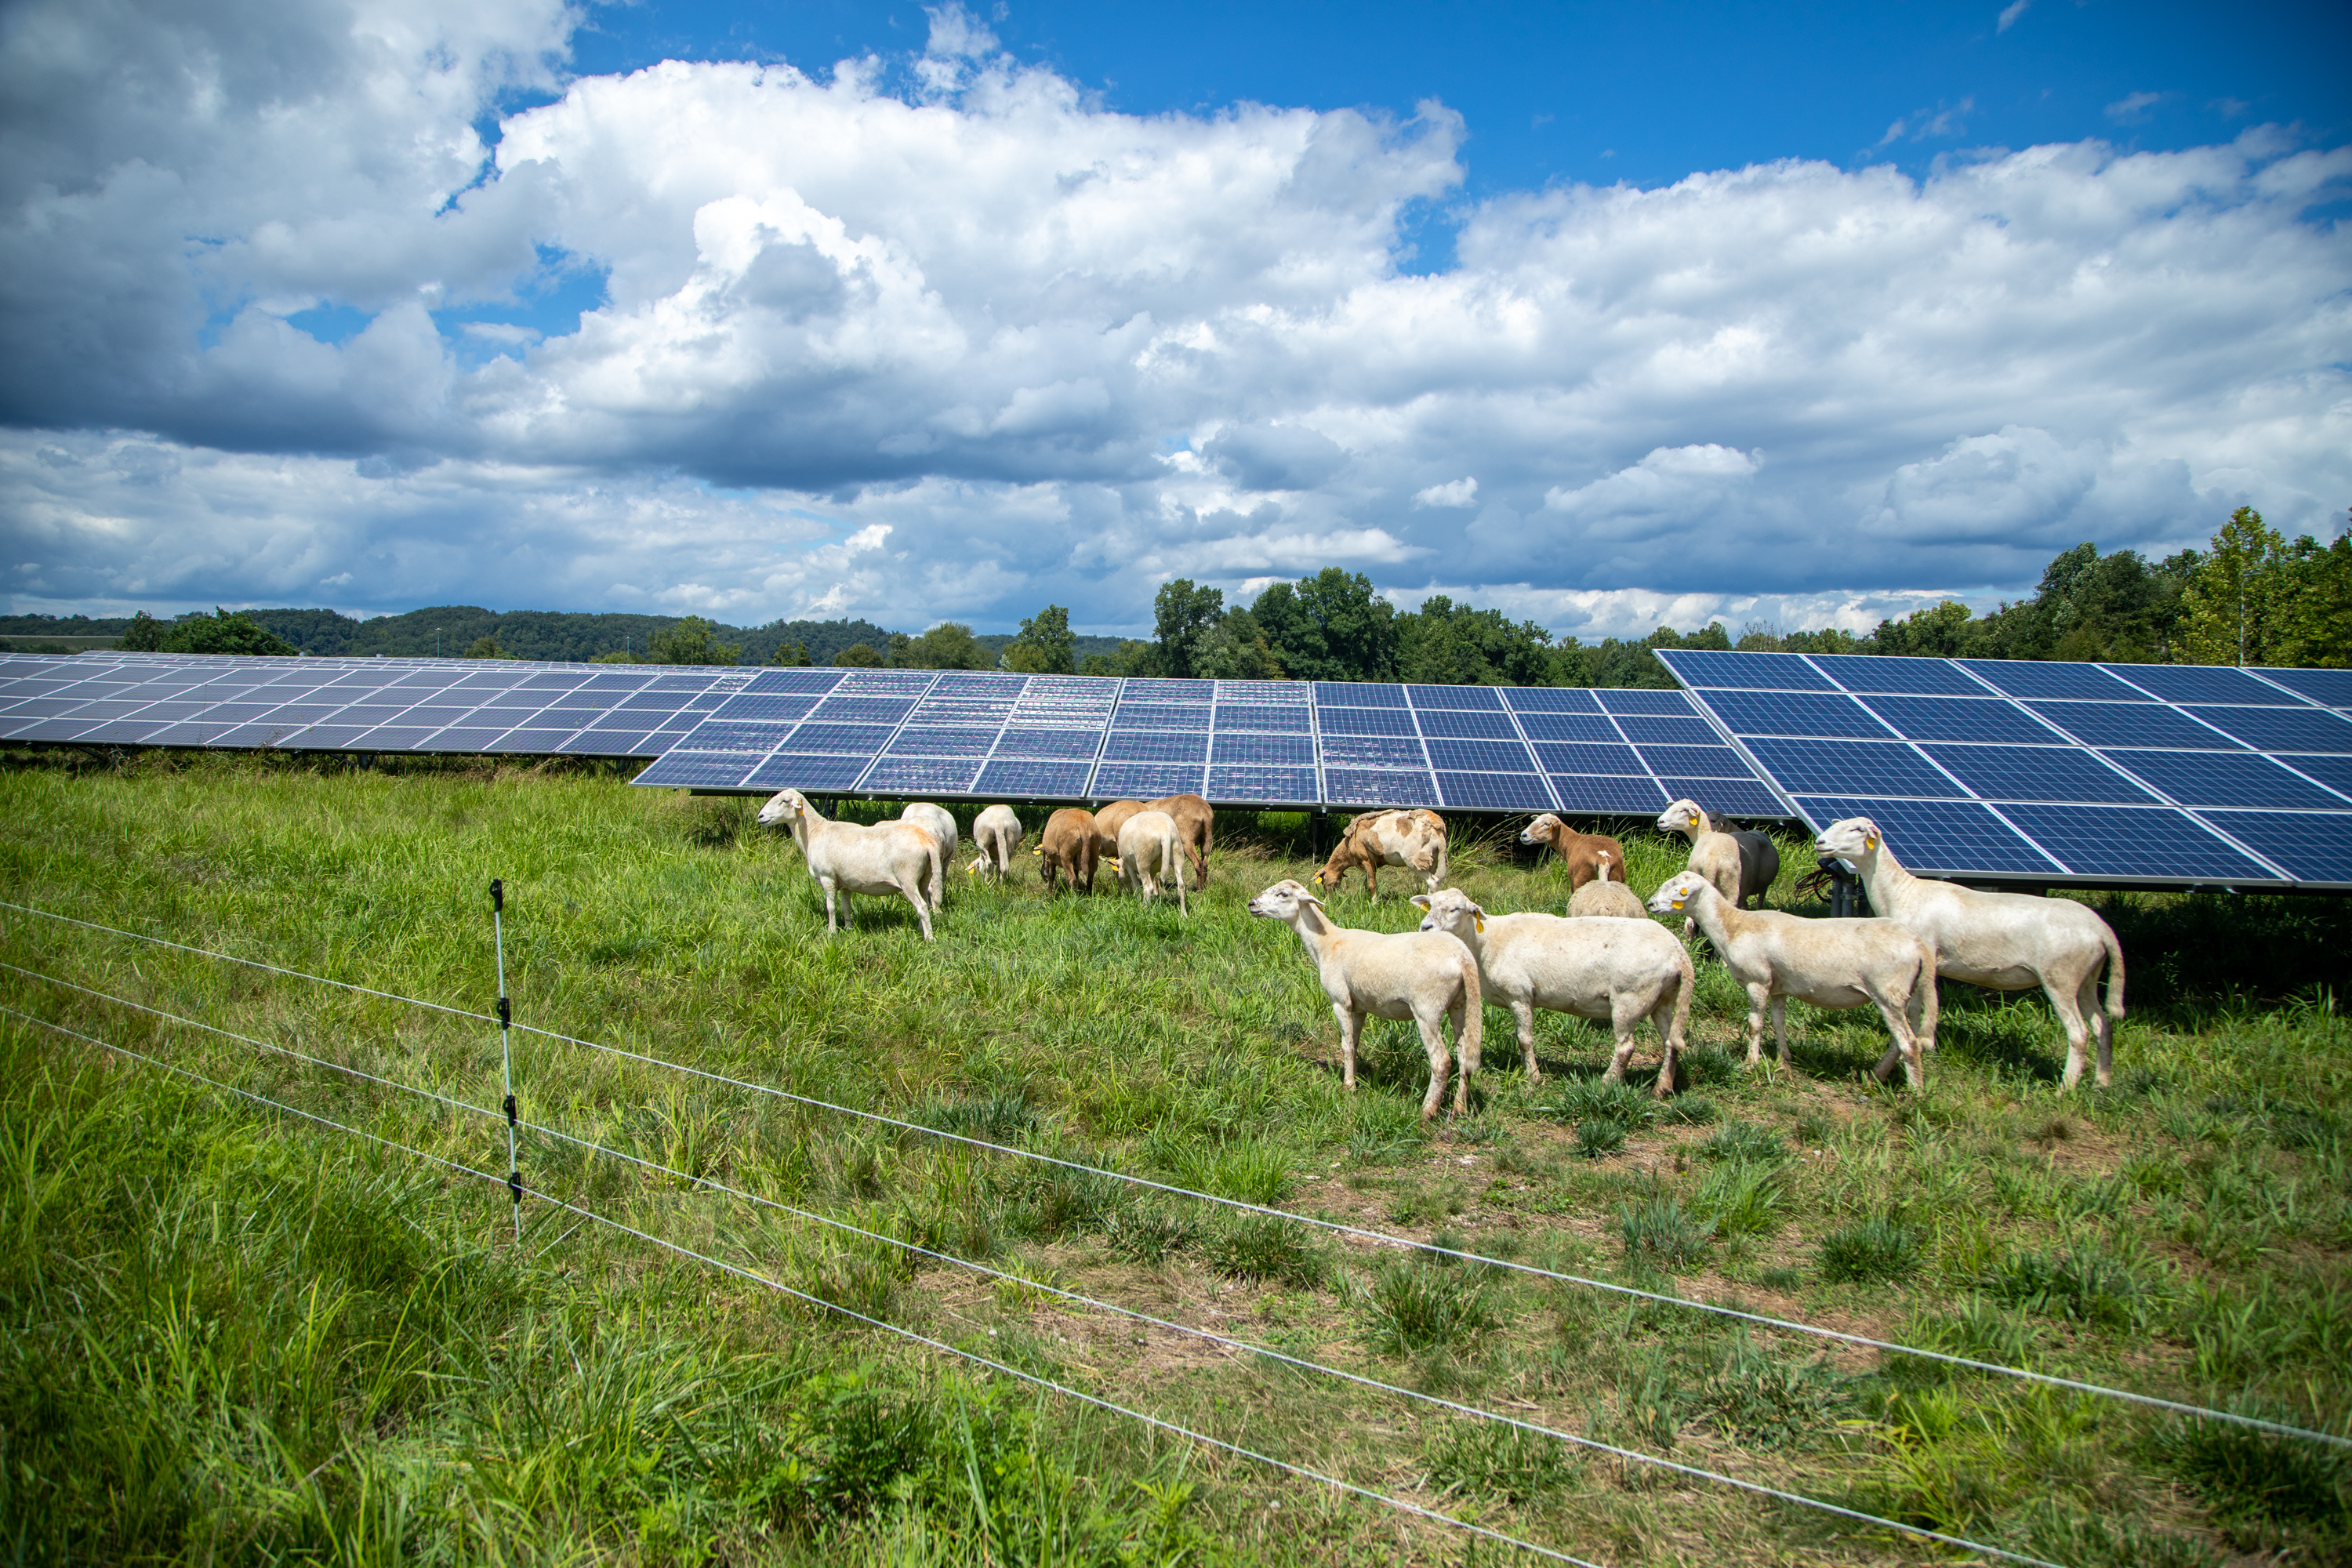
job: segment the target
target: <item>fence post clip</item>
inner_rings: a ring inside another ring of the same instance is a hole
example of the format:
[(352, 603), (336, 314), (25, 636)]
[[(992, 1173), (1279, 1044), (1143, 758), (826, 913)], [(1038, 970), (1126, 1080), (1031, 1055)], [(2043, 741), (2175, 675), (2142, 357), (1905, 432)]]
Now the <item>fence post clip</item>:
[(493, 879), (489, 885), (489, 891), (493, 904), (494, 913), (502, 913), (503, 906), (503, 889), (501, 879)]

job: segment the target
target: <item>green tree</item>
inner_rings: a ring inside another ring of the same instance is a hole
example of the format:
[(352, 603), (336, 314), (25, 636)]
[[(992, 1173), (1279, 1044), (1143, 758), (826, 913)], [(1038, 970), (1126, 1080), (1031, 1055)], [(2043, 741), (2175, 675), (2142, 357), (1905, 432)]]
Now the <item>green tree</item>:
[(2324, 548), (2306, 534), (2289, 549), (2289, 567), (2293, 587), (2284, 615), (2278, 654), (2281, 663), (2336, 668), (2352, 668), (2352, 526)]
[(1292, 679), (1339, 681), (1393, 680), (1398, 675), (1399, 632), (1393, 605), (1376, 594), (1367, 575), (1327, 568), (1293, 584), (1277, 583), (1265, 589), (1249, 609), (1283, 668)]
[(650, 661), (626, 649), (615, 649), (593, 656), (587, 662), (612, 664), (637, 664)]
[(1251, 611), (1235, 606), (1208, 626), (1197, 637), (1192, 647), (1195, 673), (1203, 678), (1224, 679), (1276, 679), (1284, 678), (1284, 666)]
[(907, 659), (910, 668), (935, 669), (980, 669), (989, 668), (992, 662), (968, 624), (944, 622), (910, 640)]
[(1903, 621), (1883, 620), (1874, 636), (1875, 652), (1887, 655), (1951, 658), (1969, 656), (1978, 651), (1979, 637), (1969, 607), (1961, 601), (1948, 599), (1931, 607), (1915, 611)]
[(1399, 660), (1405, 681), (1431, 684), (1539, 685), (1550, 683), (1556, 673), (1549, 632), (1529, 621), (1514, 626), (1500, 611), (1454, 605), (1448, 595), (1433, 595), (1413, 614), (1398, 617)]
[(121, 646), (124, 650), (160, 651), (168, 630), (167, 625), (142, 610), (135, 612), (122, 637)]
[(1194, 678), (1204, 637), (1224, 616), (1223, 590), (1197, 585), (1189, 579), (1179, 578), (1162, 585), (1156, 595), (1154, 605), (1155, 638), (1148, 667), (1133, 673), (1176, 678)]
[(1018, 636), (1003, 649), (1003, 667), (1010, 671), (1035, 674), (1066, 674), (1075, 672), (1076, 636), (1070, 631), (1067, 608), (1049, 605), (1035, 616), (1022, 621)]
[(869, 644), (858, 641), (843, 648), (835, 655), (833, 662), (835, 667), (849, 668), (884, 668), (887, 663), (885, 657)]
[(649, 662), (670, 665), (734, 665), (741, 652), (738, 645), (719, 643), (714, 639), (715, 625), (702, 617), (690, 616), (652, 636), (648, 645)]
[(296, 656), (299, 650), (291, 644), (263, 628), (244, 613), (232, 613), (217, 606), (213, 616), (197, 612), (176, 618), (165, 632), (160, 645), (163, 651), (182, 653), (286, 657)]
[(1091, 653), (1083, 660), (1079, 673), (1091, 677), (1118, 678), (1149, 673), (1155, 650), (1151, 643), (1139, 639), (1126, 639), (1119, 642), (1116, 654)]
[(2265, 525), (2258, 510), (2242, 506), (2214, 536), (2184, 592), (2184, 628), (2178, 661), (2195, 664), (2262, 664), (2276, 662), (2272, 642), (2286, 643), (2291, 636), (2285, 542), (2279, 533)]
[(494, 659), (513, 659), (519, 657), (501, 648), (494, 637), (486, 635), (476, 639), (467, 648), (461, 657), (471, 658)]
[(770, 667), (800, 668), (809, 667), (811, 661), (806, 643), (793, 639), (782, 639), (777, 644), (767, 661)]

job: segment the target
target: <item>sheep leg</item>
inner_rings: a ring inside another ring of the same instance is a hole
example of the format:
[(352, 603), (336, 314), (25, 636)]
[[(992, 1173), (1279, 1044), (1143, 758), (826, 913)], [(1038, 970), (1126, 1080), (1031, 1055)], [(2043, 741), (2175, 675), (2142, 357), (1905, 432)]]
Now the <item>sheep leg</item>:
[(2111, 1074), (2114, 1021), (2098, 1005), (2098, 976), (2095, 972), (2085, 978), (2078, 994), (2078, 1007), (2088, 1022), (2096, 1037), (2095, 1082), (2099, 1088), (2109, 1087)]
[(1611, 1022), (1614, 1045), (1612, 1059), (1603, 1075), (1603, 1081), (1622, 1081), (1635, 1049), (1634, 1028), (1640, 1015), (1629, 1011), (1622, 999), (1612, 996)]
[(1534, 1008), (1530, 1000), (1513, 998), (1509, 1005), (1516, 1019), (1517, 1038), (1522, 1049), (1525, 1070), (1531, 1084), (1541, 1082), (1541, 1075), (1538, 1061), (1535, 1042)]
[[(2062, 1086), (2068, 1089), (2075, 1088), (2084, 1069), (2088, 1032), (2075, 995), (2063, 991), (2059, 985), (2044, 978), (2043, 989), (2066, 1032), (2068, 1049)], [(2090, 989), (2089, 982), (2084, 982), (2084, 989)]]
[(820, 885), (824, 892), (826, 909), (828, 935), (833, 934), (836, 931), (836, 884), (829, 879), (821, 879)]
[(931, 911), (924, 898), (919, 872), (917, 880), (898, 883), (899, 890), (914, 910), (925, 942), (934, 940), (930, 915)]
[(1370, 901), (1377, 902), (1377, 879), (1378, 865), (1376, 861), (1368, 860), (1365, 865), (1365, 872), (1368, 887), (1368, 894)]
[(1172, 873), (1179, 897), (1180, 915), (1189, 917), (1185, 882), (1183, 856), (1180, 850), (1173, 858)]
[(1751, 1002), (1748, 1018), (1747, 1065), (1753, 1066), (1760, 1060), (1764, 1022), (1770, 1001), (1769, 987), (1762, 983), (1753, 983), (1746, 986)]
[(1899, 1007), (1883, 993), (1874, 990), (1871, 994), (1889, 1028), (1893, 1043), (1873, 1073), (1880, 1083), (1890, 1081), (1896, 1062), (1902, 1063), (1908, 1086), (1916, 1091), (1925, 1087), (1919, 1044), (1906, 1015), (1917, 1005), (1916, 992)]
[[(1434, 1117), (1442, 1101), (1451, 1066), (1451, 1059), (1440, 1026), (1444, 1014), (1426, 1017), (1416, 1017), (1431, 1068), (1431, 1079), (1422, 1110), (1423, 1120), (1427, 1121)], [(1470, 1067), (1465, 1058), (1457, 1088), (1456, 1114), (1465, 1109)]]
[(1790, 1065), (1785, 1022), (1785, 997), (1776, 995), (1771, 1000), (1771, 1016), (1776, 1036), (1779, 1064), (1784, 1067)]
[(1359, 1038), (1363, 1016), (1339, 1004), (1334, 1003), (1333, 1011), (1340, 1030), (1343, 1075), (1343, 1087), (1351, 1093), (1357, 1085), (1355, 1070)]
[[(1679, 1050), (1684, 1043), (1681, 1031), (1675, 1026), (1681, 995), (1679, 986), (1675, 996), (1662, 997), (1646, 1016), (1662, 1040), (1662, 1072), (1654, 1091), (1654, 1097), (1663, 1099), (1672, 1092)], [(1629, 1023), (1626, 1035), (1630, 1040), (1633, 1024)]]

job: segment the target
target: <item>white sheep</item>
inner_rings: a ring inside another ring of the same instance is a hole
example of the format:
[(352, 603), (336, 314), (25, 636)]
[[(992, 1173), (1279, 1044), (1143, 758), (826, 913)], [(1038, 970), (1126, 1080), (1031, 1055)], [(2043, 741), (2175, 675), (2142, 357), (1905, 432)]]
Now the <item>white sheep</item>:
[(1541, 1081), (1535, 1050), (1534, 1013), (1537, 1008), (1610, 1022), (1615, 1048), (1604, 1079), (1622, 1081), (1634, 1048), (1633, 1030), (1645, 1016), (1660, 1035), (1664, 1056), (1653, 1094), (1663, 1099), (1672, 1091), (1676, 1058), (1685, 1039), (1696, 975), (1689, 956), (1669, 931), (1646, 918), (1591, 917), (1570, 919), (1535, 912), (1490, 917), (1459, 889), (1449, 889), (1411, 900), (1426, 912), (1421, 930), (1451, 933), (1469, 949), (1477, 965), (1484, 997), (1507, 1006), (1513, 1014), (1529, 1081)]
[(1000, 882), (1008, 875), (1025, 833), (1015, 812), (1008, 805), (998, 804), (984, 808), (975, 819), (971, 838), (980, 854), (971, 868), (971, 872), (986, 869)]
[(1424, 1121), (1436, 1115), (1451, 1065), (1442, 1026), (1450, 1019), (1462, 1069), (1456, 1087), (1455, 1111), (1465, 1112), (1470, 1079), (1479, 1069), (1482, 1013), (1478, 965), (1462, 942), (1444, 932), (1381, 933), (1334, 926), (1315, 894), (1296, 880), (1285, 879), (1249, 901), (1248, 913), (1289, 923), (1311, 957), (1341, 1032), (1343, 1084), (1352, 1091), (1360, 1030), (1367, 1016), (1415, 1022), (1427, 1053), (1432, 1079), (1421, 1110)]
[(1893, 1037), (1893, 1045), (1874, 1071), (1885, 1082), (1899, 1060), (1913, 1089), (1925, 1087), (1919, 1040), (1934, 1031), (1937, 1008), (1934, 956), (1926, 943), (1894, 921), (1877, 919), (1804, 919), (1775, 910), (1740, 911), (1700, 873), (1685, 869), (1661, 886), (1648, 906), (1658, 914), (1688, 911), (1750, 999), (1747, 1062), (1760, 1059), (1763, 1021), (1769, 1005), (1781, 1064), (1789, 1064), (1784, 1001), (1790, 996), (1832, 1010), (1875, 1003)]
[[(944, 808), (933, 803), (918, 801), (908, 804), (901, 812), (900, 820), (925, 827), (938, 839), (943, 864), (952, 864), (960, 839), (954, 816)], [(933, 884), (929, 896), (931, 909), (937, 912), (943, 905), (944, 879)]]
[[(1705, 876), (1732, 907), (1745, 909), (1750, 895), (1761, 902), (1779, 873), (1778, 849), (1767, 837), (1748, 831), (1717, 828), (1706, 812), (1692, 800), (1675, 801), (1655, 820), (1661, 831), (1685, 833), (1693, 846), (1685, 868)], [(1685, 920), (1683, 934), (1686, 939), (1695, 932), (1695, 922)]]
[(788, 825), (812, 874), (824, 891), (829, 934), (835, 930), (837, 896), (845, 923), (854, 929), (854, 895), (903, 896), (914, 909), (925, 941), (933, 940), (929, 895), (942, 879), (944, 861), (939, 838), (930, 828), (903, 819), (870, 826), (830, 821), (819, 816), (798, 790), (784, 789), (764, 805), (757, 819), (763, 826)]
[(1575, 889), (1568, 906), (1568, 915), (1576, 918), (1602, 917), (1648, 921), (1647, 910), (1642, 898), (1622, 881), (1612, 881), (1609, 875), (1614, 857), (1607, 850), (1593, 853), (1594, 879)]
[(1158, 877), (1165, 876), (1172, 880), (1179, 896), (1181, 912), (1190, 915), (1186, 901), (1182, 845), (1175, 820), (1165, 812), (1147, 810), (1131, 815), (1118, 828), (1116, 867), (1124, 887), (1139, 893), (1147, 906), (1159, 893)]
[[(2109, 1084), (2114, 1031), (2124, 1016), (2125, 964), (2119, 942), (2109, 925), (2088, 907), (2069, 900), (1980, 890), (1915, 876), (1900, 864), (1873, 820), (1858, 816), (1832, 823), (1816, 840), (1817, 852), (1847, 860), (1860, 872), (1874, 912), (1920, 937), (1932, 951), (1938, 975), (2007, 993), (2042, 986), (2066, 1031), (2069, 1047), (2063, 1084), (2071, 1089), (2081, 1078), (2088, 1033), (2096, 1033), (2095, 1084)], [(2098, 1006), (2097, 983), (2103, 969), (2108, 976), (2105, 1011)], [(1923, 1046), (1932, 1050), (1935, 1030), (1931, 1021)]]

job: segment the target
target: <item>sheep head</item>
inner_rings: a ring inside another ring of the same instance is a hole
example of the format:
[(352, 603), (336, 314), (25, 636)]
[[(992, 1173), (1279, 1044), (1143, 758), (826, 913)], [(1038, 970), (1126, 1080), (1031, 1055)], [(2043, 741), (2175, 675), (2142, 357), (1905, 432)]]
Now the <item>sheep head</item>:
[(1518, 835), (1518, 842), (1523, 845), (1555, 844), (1558, 836), (1564, 832), (1565, 825), (1554, 815), (1547, 813), (1536, 816)]
[(1687, 901), (1712, 889), (1712, 885), (1696, 872), (1685, 870), (1668, 879), (1647, 901), (1647, 908), (1655, 914), (1682, 913)]
[(786, 788), (774, 795), (761, 809), (757, 820), (761, 826), (790, 826), (803, 815), (814, 816), (814, 812), (805, 797), (795, 789)]
[(1658, 816), (1655, 825), (1662, 831), (1704, 831), (1708, 826), (1706, 815), (1693, 800), (1684, 799), (1675, 802)]
[(1833, 822), (1815, 839), (1816, 853), (1857, 863), (1878, 848), (1884, 838), (1875, 823), (1868, 817), (1853, 817)]
[(1460, 889), (1444, 888), (1433, 894), (1412, 896), (1410, 903), (1426, 912), (1419, 929), (1424, 932), (1443, 931), (1459, 937), (1484, 932), (1486, 911)]
[(1251, 900), (1246, 907), (1248, 914), (1295, 924), (1310, 906), (1318, 910), (1322, 909), (1322, 901), (1305, 886), (1291, 879), (1286, 879), (1271, 886)]

